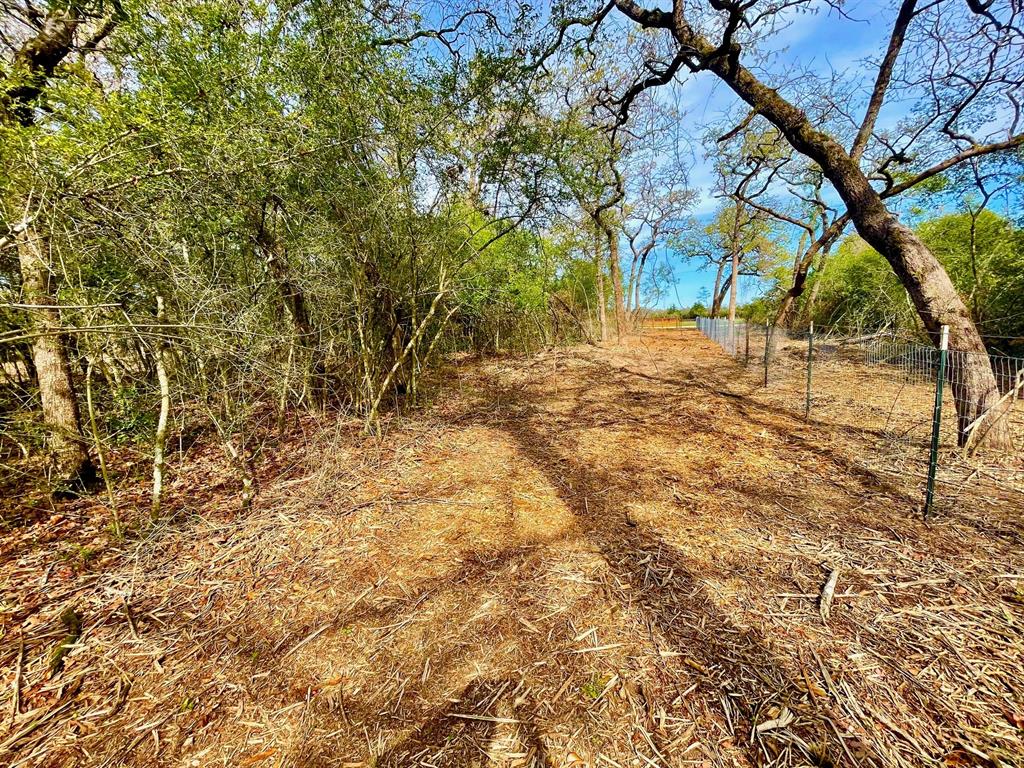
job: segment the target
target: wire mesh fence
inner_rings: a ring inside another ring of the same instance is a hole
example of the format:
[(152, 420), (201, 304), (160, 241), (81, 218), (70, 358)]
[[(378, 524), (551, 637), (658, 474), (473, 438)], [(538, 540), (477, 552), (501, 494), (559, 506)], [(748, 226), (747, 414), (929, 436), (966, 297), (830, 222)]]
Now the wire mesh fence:
[(923, 500), (930, 495), (925, 488), (937, 483), (936, 497), (947, 505), (955, 502), (959, 486), (982, 472), (1007, 493), (1002, 502), (1024, 508), (1024, 369), (1024, 359), (951, 349), (944, 356), (941, 349), (891, 332), (861, 333), (821, 328), (798, 332), (752, 323), (713, 318), (697, 318), (697, 329), (748, 370), (747, 374), (779, 404), (823, 426), (856, 431), (875, 439), (877, 446), (880, 470), (912, 475), (921, 480)]

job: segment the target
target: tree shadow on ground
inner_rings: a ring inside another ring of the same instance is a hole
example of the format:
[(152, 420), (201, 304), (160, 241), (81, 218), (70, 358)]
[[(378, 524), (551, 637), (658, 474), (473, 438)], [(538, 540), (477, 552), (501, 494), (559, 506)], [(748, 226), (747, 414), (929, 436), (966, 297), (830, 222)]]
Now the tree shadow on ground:
[[(682, 657), (696, 674), (707, 707), (733, 726), (734, 741), (745, 748), (753, 762), (776, 759), (782, 751), (795, 750), (807, 760), (820, 765), (835, 765), (847, 759), (861, 765), (881, 765), (878, 757), (858, 745), (860, 756), (856, 759), (839, 734), (836, 721), (841, 719), (828, 703), (809, 695), (795, 663), (787, 664), (757, 631), (738, 625), (724, 613), (707, 590), (704, 579), (694, 569), (691, 558), (645, 524), (629, 524), (622, 510), (635, 492), (619, 477), (570, 457), (571, 445), (559, 445), (548, 431), (534, 422), (542, 415), (520, 391), (491, 382), (491, 400), (504, 405), (483, 415), (484, 421), (507, 432), (520, 452), (543, 474), (578, 521), (583, 535), (603, 554), (615, 579), (624, 587), (632, 606), (640, 611), (655, 639), (668, 647), (659, 649)], [(796, 716), (785, 728), (756, 728), (777, 714), (783, 706)]]
[[(618, 375), (620, 383), (625, 383), (624, 376), (633, 377), (669, 387), (678, 396), (700, 392), (707, 396), (721, 399), (723, 407), (735, 409), (750, 427), (765, 429), (781, 434), (789, 441), (801, 449), (833, 463), (849, 475), (868, 485), (896, 498), (903, 497), (911, 506), (916, 501), (907, 496), (906, 489), (866, 467), (859, 465), (820, 442), (810, 443), (809, 438), (793, 430), (781, 431), (780, 419), (786, 424), (793, 425), (799, 417), (789, 409), (768, 403), (753, 401), (749, 395), (723, 388), (717, 380), (688, 376), (675, 379), (659, 375), (652, 375), (623, 366), (607, 365), (586, 357), (589, 362), (603, 367), (602, 376)], [(882, 430), (861, 429), (861, 433), (882, 439)], [(849, 425), (827, 424), (815, 424), (817, 428), (828, 426), (850, 429)]]
[[(533, 768), (554, 768), (531, 712), (536, 709), (536, 702), (523, 702), (516, 706), (505, 692), (514, 681), (510, 679), (484, 679), (473, 680), (449, 703), (435, 709), (417, 723), (409, 733), (376, 758), (376, 766), (395, 768), (411, 765), (429, 757), (430, 752), (445, 748), (444, 765), (465, 766), (490, 763), (493, 756), (479, 746), (491, 742), (504, 735), (507, 746), (515, 746), (518, 754), (526, 753), (516, 764)], [(509, 716), (496, 718), (490, 715), (503, 693)], [(459, 717), (452, 714), (453, 708), (457, 708)], [(505, 734), (499, 734), (499, 728), (505, 728)]]

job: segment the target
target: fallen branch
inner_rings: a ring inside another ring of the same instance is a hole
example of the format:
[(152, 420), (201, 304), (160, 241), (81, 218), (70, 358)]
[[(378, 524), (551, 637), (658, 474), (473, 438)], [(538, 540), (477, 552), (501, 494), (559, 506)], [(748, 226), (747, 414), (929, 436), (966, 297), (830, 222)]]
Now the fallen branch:
[[(966, 437), (963, 450), (963, 456), (970, 456), (973, 452), (978, 441), (973, 440), (974, 435), (979, 432), (978, 428), (992, 413), (999, 413), (998, 418), (1004, 417), (1010, 410), (1010, 406), (1004, 407), (1008, 401), (1015, 402), (1019, 391), (1024, 390), (1024, 370), (1019, 370), (1015, 382), (1008, 392), (1003, 395), (995, 404), (964, 429)], [(995, 426), (994, 420), (991, 426)]]
[(839, 569), (833, 569), (830, 574), (822, 590), (819, 605), (819, 609), (823, 622), (827, 623), (830, 617), (831, 608), (837, 583), (839, 576)]

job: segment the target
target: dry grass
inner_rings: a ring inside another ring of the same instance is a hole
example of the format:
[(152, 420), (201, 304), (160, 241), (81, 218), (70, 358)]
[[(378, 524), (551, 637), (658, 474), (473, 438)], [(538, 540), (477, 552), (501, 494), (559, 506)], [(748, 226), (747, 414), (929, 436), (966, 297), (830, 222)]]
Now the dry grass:
[[(1024, 762), (1024, 553), (1019, 509), (989, 506), (989, 490), (979, 472), (939, 520), (927, 526), (917, 517), (918, 477), (874, 468), (880, 439), (855, 403), (814, 425), (796, 417), (784, 386), (767, 391), (694, 331), (676, 330), (605, 348), (585, 348), (457, 366), (431, 409), (392, 426), (380, 444), (361, 437), (355, 425), (299, 425), (262, 469), (262, 491), (254, 512), (236, 518), (231, 482), (212, 452), (193, 451), (171, 491), (174, 517), (119, 545), (102, 534), (103, 509), (81, 502), (8, 537), (2, 562), (4, 703), (0, 764), (27, 765), (452, 766), (1016, 765)], [(68, 632), (60, 616), (71, 607), (82, 616), (82, 630), (51, 677), (50, 656)], [(65, 554), (73, 542), (94, 542), (97, 553), (79, 563)], [(839, 573), (828, 620), (817, 604), (823, 586)], [(193, 489), (197, 471), (210, 480), (203, 495)]]

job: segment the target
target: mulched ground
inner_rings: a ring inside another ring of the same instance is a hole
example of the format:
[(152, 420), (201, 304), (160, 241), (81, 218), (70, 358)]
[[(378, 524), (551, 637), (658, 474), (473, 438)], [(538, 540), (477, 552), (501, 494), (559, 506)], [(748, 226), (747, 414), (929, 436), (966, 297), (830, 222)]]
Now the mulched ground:
[[(895, 440), (886, 410), (884, 371), (825, 381), (815, 422), (803, 422), (798, 378), (760, 389), (757, 370), (746, 371), (693, 331), (664, 331), (606, 347), (548, 351), (529, 358), (465, 362), (451, 368), (430, 408), (392, 423), (380, 443), (363, 436), (357, 423), (305, 419), (266, 453), (256, 506), (241, 515), (232, 478), (215, 448), (194, 447), (176, 469), (165, 521), (113, 542), (100, 499), (70, 503), (8, 532), (2, 544), (0, 765), (473, 766), (1024, 765), (1024, 525), (1015, 487), (990, 483), (979, 465), (947, 483), (936, 520), (922, 523), (918, 450)], [(145, 515), (145, 490), (123, 491), (123, 508)], [(832, 576), (835, 585), (830, 607), (820, 597)]]

